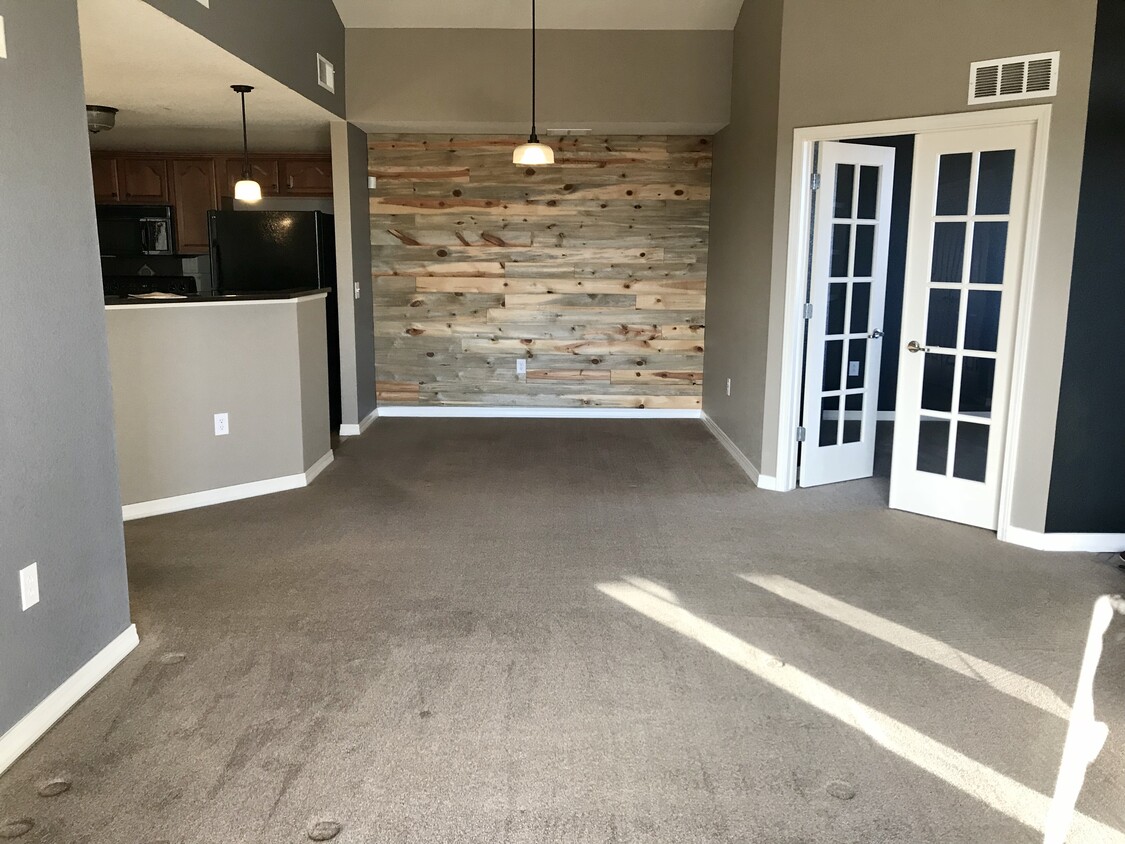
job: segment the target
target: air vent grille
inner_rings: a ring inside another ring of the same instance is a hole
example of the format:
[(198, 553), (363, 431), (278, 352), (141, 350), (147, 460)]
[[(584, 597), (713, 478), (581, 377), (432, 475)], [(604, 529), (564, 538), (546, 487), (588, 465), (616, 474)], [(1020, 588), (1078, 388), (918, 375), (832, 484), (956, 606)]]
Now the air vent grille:
[(1055, 96), (1057, 91), (1058, 71), (1060, 52), (1055, 52), (997, 59), (972, 63), (970, 72), (969, 105)]

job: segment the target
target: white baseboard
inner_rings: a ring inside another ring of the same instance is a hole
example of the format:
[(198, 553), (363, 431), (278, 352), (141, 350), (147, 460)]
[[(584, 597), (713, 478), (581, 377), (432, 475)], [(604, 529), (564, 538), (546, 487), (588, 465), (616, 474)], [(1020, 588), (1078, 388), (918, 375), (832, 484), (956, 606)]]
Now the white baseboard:
[(360, 436), (378, 417), (380, 412), (377, 407), (358, 424), (341, 424), (339, 430), (339, 436)]
[(1118, 552), (1125, 551), (1125, 533), (1043, 533), (1015, 527), (1009, 527), (999, 533), (999, 538), (1006, 542), (1037, 550), (1067, 552)]
[(753, 463), (718, 425), (704, 412), (701, 417), (704, 424), (716, 439), (750, 478), (757, 487), (765, 489), (774, 489), (776, 485), (776, 478), (769, 476), (763, 476)]
[(334, 453), (330, 450), (316, 462), (306, 472), (274, 478), (126, 505), (122, 507), (123, 520), (127, 521), (192, 509), (305, 487), (333, 461)]
[(139, 640), (135, 625), (131, 625), (52, 692), (25, 716), (0, 737), (0, 775), (6, 770), (83, 697), (92, 689), (137, 646)]
[(561, 419), (578, 418), (591, 419), (701, 419), (701, 410), (695, 409), (595, 408), (591, 407), (573, 408), (478, 407), (473, 406), (384, 406), (379, 408), (379, 417), (501, 418), (538, 418)]

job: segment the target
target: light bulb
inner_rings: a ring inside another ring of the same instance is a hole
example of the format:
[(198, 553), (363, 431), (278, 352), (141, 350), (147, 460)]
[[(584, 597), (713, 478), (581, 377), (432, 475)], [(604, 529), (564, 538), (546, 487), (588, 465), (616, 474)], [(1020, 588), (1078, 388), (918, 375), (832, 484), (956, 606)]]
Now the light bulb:
[(513, 156), (513, 163), (519, 165), (541, 165), (554, 164), (554, 150), (546, 144), (529, 142), (516, 147)]
[(262, 198), (262, 192), (260, 184), (254, 180), (244, 179), (237, 182), (234, 189), (234, 199), (250, 203), (259, 202)]

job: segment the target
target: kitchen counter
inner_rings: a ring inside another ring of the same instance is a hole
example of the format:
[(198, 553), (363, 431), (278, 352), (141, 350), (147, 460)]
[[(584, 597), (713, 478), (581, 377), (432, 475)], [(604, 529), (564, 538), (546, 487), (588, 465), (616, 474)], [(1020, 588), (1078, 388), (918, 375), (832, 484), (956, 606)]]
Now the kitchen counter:
[(124, 519), (139, 518), (306, 486), (331, 461), (326, 289), (217, 297), (199, 296), (182, 299), (107, 299), (106, 310), (118, 460)]
[(301, 288), (286, 290), (238, 293), (192, 295), (179, 298), (144, 298), (133, 296), (105, 296), (104, 300), (106, 308), (148, 306), (170, 306), (211, 305), (238, 302), (256, 302), (291, 301), (314, 297), (324, 297), (330, 292), (330, 288)]

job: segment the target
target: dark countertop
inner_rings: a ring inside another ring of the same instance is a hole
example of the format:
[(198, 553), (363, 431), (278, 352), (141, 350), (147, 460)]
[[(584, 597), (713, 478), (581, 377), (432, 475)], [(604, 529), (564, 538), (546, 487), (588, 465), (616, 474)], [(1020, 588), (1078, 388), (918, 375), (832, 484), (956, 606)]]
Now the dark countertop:
[(246, 301), (268, 301), (284, 299), (294, 299), (314, 294), (331, 292), (331, 288), (298, 288), (285, 290), (238, 293), (191, 295), (180, 298), (140, 298), (133, 296), (104, 296), (105, 306), (140, 305), (158, 305), (215, 303)]

